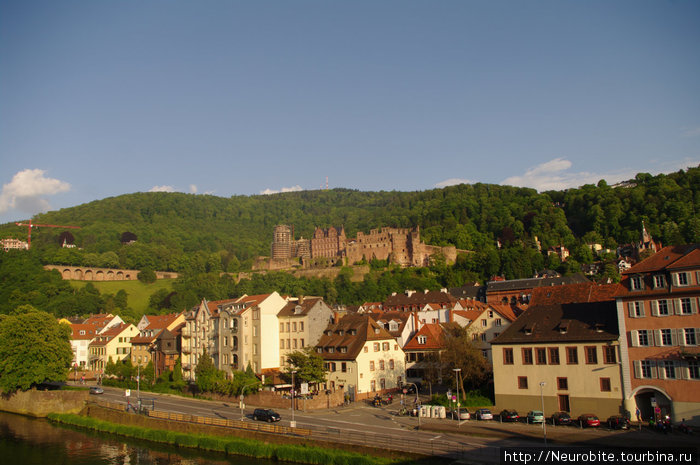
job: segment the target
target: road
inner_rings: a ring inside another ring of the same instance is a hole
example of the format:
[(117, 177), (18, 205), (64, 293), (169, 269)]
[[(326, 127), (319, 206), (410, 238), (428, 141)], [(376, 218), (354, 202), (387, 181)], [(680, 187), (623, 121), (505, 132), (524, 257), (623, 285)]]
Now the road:
[[(519, 423), (479, 422), (474, 420), (464, 421), (459, 425), (455, 420), (421, 418), (421, 428), (417, 429), (418, 417), (397, 416), (398, 405), (378, 408), (359, 402), (349, 406), (305, 412), (294, 411), (295, 427), (311, 429), (320, 434), (323, 439), (344, 443), (353, 443), (373, 446), (440, 454), (442, 448), (450, 451), (451, 456), (477, 458), (479, 462), (492, 463), (499, 462), (500, 448), (542, 446), (542, 426)], [(675, 435), (661, 436), (646, 429), (624, 432), (599, 429), (547, 426), (547, 435), (551, 445), (553, 440), (558, 444), (585, 444), (593, 446), (635, 446), (688, 445), (688, 437)], [(237, 404), (142, 392), (141, 397), (144, 406), (155, 410), (207, 417), (252, 421), (253, 406), (247, 406), (242, 413)], [(103, 395), (93, 397), (101, 400), (127, 405), (124, 390), (106, 387)], [(292, 420), (292, 409), (276, 409), (282, 416), (281, 425), (289, 427)], [(136, 392), (132, 390), (131, 404), (136, 404)], [(693, 444), (698, 441), (693, 437)]]

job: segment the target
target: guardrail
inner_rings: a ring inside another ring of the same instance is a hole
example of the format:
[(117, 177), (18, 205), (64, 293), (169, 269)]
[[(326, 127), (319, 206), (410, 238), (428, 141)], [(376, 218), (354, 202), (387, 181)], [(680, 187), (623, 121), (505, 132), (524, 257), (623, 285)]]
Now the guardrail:
[[(498, 448), (463, 444), (454, 441), (434, 440), (428, 440), (415, 436), (409, 438), (371, 432), (361, 432), (329, 427), (320, 427), (312, 426), (304, 428), (294, 428), (273, 424), (250, 422), (230, 419), (181, 414), (172, 412), (143, 409), (142, 413), (152, 418), (158, 419), (239, 429), (264, 433), (307, 438), (332, 444), (348, 444), (432, 456), (440, 456), (458, 459), (468, 459), (472, 462), (485, 463), (497, 463), (500, 459)], [(101, 401), (94, 401), (99, 406), (116, 410), (125, 410), (124, 404), (113, 403)]]

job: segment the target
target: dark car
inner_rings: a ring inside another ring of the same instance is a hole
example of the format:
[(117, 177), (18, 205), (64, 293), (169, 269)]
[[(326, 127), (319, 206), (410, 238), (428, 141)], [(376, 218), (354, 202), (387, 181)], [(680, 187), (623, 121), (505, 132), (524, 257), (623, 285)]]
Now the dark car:
[(600, 426), (600, 422), (597, 416), (593, 414), (583, 414), (578, 417), (579, 424), (584, 427), (596, 427)]
[(628, 419), (620, 415), (616, 415), (608, 418), (607, 421), (608, 427), (612, 429), (629, 429), (630, 423)]
[(566, 412), (555, 412), (552, 416), (551, 418), (554, 425), (569, 425), (572, 423), (572, 419), (568, 413)]
[(517, 422), (520, 418), (518, 413), (514, 410), (510, 410), (504, 409), (499, 415), (502, 422)]
[(271, 422), (280, 421), (282, 417), (278, 413), (270, 409), (255, 409), (253, 415), (254, 420)]

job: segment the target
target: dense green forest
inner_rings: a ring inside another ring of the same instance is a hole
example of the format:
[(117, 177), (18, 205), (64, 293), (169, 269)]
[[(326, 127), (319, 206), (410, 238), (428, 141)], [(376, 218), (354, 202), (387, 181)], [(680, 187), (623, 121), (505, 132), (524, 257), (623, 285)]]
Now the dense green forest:
[[(509, 279), (529, 277), (542, 268), (554, 268), (564, 273), (580, 272), (580, 265), (598, 260), (586, 244), (599, 243), (611, 249), (639, 240), (642, 222), (655, 239), (665, 244), (700, 242), (700, 214), (694, 209), (700, 198), (700, 167), (665, 175), (639, 174), (623, 187), (610, 187), (604, 181), (574, 189), (539, 193), (532, 189), (483, 184), (463, 185), (418, 192), (364, 192), (342, 189), (295, 192), (261, 196), (235, 196), (230, 198), (178, 193), (138, 193), (119, 196), (35, 216), (33, 222), (81, 226), (70, 231), (78, 248), (60, 248), (59, 237), (65, 230), (49, 228), (33, 230), (31, 253), (6, 255), (0, 265), (15, 270), (14, 260), (25, 260), (33, 265), (54, 264), (114, 267), (144, 270), (168, 270), (183, 273), (174, 295), (153, 295), (152, 308), (160, 310), (179, 309), (203, 297), (211, 299), (275, 290), (291, 294), (322, 295), (330, 301), (351, 304), (367, 300), (382, 300), (388, 293), (409, 288), (435, 288), (485, 280), (498, 273)], [(297, 236), (310, 237), (315, 227), (344, 226), (349, 237), (383, 226), (404, 227), (420, 226), (423, 241), (435, 245), (451, 245), (474, 252), (460, 257), (453, 267), (438, 260), (430, 268), (409, 270), (373, 265), (374, 271), (360, 283), (351, 282), (346, 268), (337, 279), (297, 279), (283, 273), (274, 273), (235, 283), (230, 277), (219, 277), (220, 271), (234, 272), (249, 269), (255, 257), (269, 254), (273, 228), (278, 224), (293, 224)], [(51, 289), (29, 299), (48, 299), (50, 308), (30, 302), (37, 307), (63, 315), (77, 291), (68, 291), (57, 277), (31, 278), (27, 262), (20, 277), (9, 280), (17, 285), (39, 279)], [(4, 284), (0, 296), (0, 312), (7, 312), (8, 302), (19, 302), (33, 291), (9, 287)], [(128, 309), (122, 296), (94, 296), (94, 289), (80, 290), (96, 304)], [(543, 250), (563, 243), (573, 256), (563, 264), (537, 249), (535, 239), (539, 240)], [(26, 238), (26, 228), (8, 224), (0, 226), (0, 237)], [(121, 245), (124, 232), (136, 234), (136, 243)], [(615, 274), (609, 267), (604, 273)]]

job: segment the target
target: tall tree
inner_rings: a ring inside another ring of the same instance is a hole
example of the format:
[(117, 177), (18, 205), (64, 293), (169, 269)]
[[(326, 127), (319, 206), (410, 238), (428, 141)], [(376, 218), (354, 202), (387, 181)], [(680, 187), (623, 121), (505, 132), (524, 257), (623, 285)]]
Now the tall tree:
[(291, 380), (291, 372), (296, 370), (295, 377), (295, 381), (305, 381), (309, 383), (316, 384), (325, 382), (326, 378), (326, 374), (323, 365), (323, 359), (314, 351), (313, 347), (309, 346), (304, 349), (299, 351), (294, 351), (287, 356), (287, 361), (290, 365), (287, 369), (287, 375)]
[(71, 332), (69, 325), (61, 324), (50, 314), (26, 305), (18, 307), (13, 315), (0, 315), (0, 388), (6, 393), (29, 389), (33, 385), (48, 381), (65, 381), (73, 355), (69, 340)]
[(442, 355), (442, 359), (447, 369), (451, 371), (455, 369), (459, 369), (459, 376), (460, 388), (463, 392), (467, 392), (468, 390), (481, 388), (491, 378), (492, 370), (489, 362), (483, 355), (479, 349), (472, 344), (470, 335), (468, 330), (456, 324), (450, 324), (445, 326), (445, 334), (444, 339), (445, 349)]

